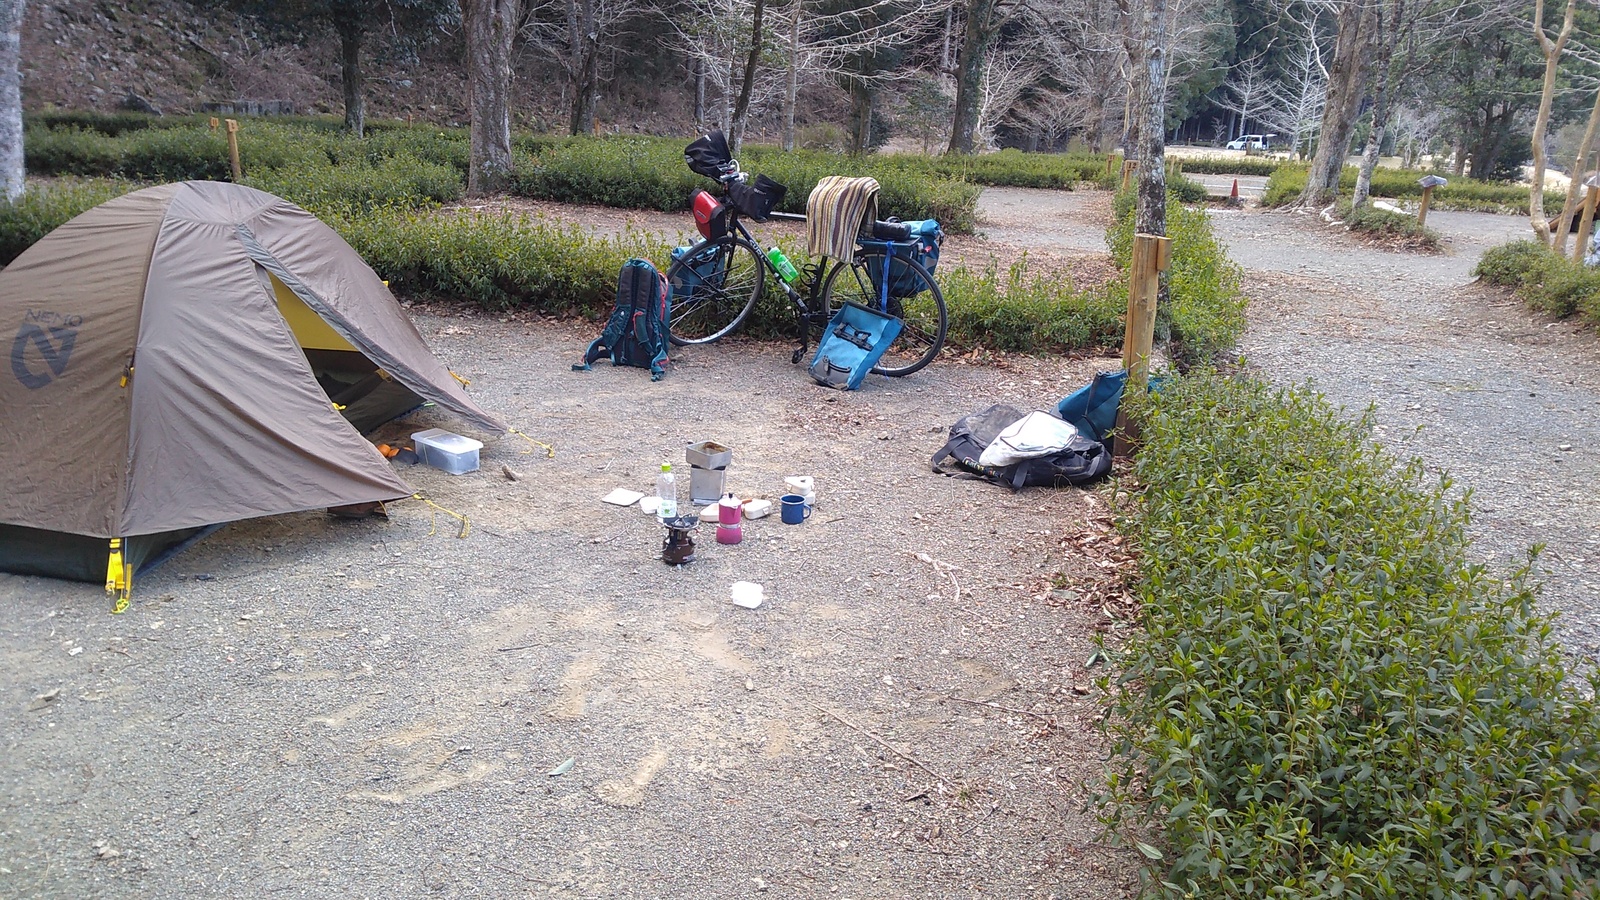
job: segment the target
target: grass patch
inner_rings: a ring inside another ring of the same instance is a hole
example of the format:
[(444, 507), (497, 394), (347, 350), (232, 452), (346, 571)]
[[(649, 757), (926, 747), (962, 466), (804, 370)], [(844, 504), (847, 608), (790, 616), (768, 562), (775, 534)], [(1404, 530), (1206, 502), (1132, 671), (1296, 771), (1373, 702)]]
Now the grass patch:
[(1111, 728), (1125, 766), (1111, 777), (1107, 822), (1162, 830), (1165, 847), (1144, 846), (1151, 895), (1224, 898), (1351, 896), (1355, 897), (1594, 896), (1600, 867), (1600, 709), (1568, 682), (1549, 619), (1535, 612), (1536, 590), (1521, 577), (1495, 578), (1468, 557), (1467, 503), (1417, 461), (1399, 464), (1369, 442), (1370, 417), (1352, 422), (1310, 390), (1276, 390), (1252, 381), (1207, 375), (1178, 379), (1146, 402), (1136, 476), (1142, 487), (1130, 528), (1140, 545), (1143, 625), (1124, 648)]

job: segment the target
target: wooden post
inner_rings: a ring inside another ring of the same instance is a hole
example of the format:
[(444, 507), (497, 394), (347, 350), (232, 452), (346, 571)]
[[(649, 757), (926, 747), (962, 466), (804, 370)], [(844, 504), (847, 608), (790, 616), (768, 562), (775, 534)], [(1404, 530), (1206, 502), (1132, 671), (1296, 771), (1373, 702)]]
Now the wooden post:
[(219, 128), (220, 124), (218, 117), (212, 116), (209, 120), (209, 127), (214, 131)]
[(1112, 174), (1113, 167), (1116, 155), (1113, 153), (1108, 153), (1106, 157), (1105, 172), (1105, 176), (1109, 178)]
[(1577, 244), (1574, 251), (1574, 262), (1582, 265), (1586, 256), (1597, 204), (1600, 200), (1600, 188), (1592, 187), (1587, 188), (1583, 205), (1577, 239)]
[[(1144, 392), (1148, 383), (1149, 361), (1153, 348), (1153, 336), (1161, 273), (1166, 271), (1170, 263), (1170, 238), (1141, 233), (1135, 236), (1130, 269), (1129, 293), (1122, 362), (1129, 374), (1124, 389), (1124, 397)], [(1129, 456), (1138, 438), (1137, 426), (1127, 415), (1125, 405), (1118, 410), (1114, 451), (1119, 456)]]
[(235, 119), (226, 119), (226, 127), (229, 149), (229, 155), (233, 178), (235, 182), (242, 180), (242, 173), (237, 135), (238, 123)]
[(1419, 227), (1424, 226), (1431, 201), (1431, 195), (1435, 187), (1431, 186), (1424, 187), (1421, 199), (1418, 217), (1418, 223)]
[(1125, 159), (1123, 163), (1121, 182), (1121, 190), (1128, 190), (1132, 179), (1137, 171), (1139, 163), (1135, 160)]

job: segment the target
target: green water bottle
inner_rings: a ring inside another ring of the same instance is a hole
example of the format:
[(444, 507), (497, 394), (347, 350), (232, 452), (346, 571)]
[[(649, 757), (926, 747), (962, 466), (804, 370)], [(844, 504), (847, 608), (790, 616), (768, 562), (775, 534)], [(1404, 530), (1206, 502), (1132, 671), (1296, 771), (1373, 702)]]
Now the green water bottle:
[(767, 251), (767, 258), (786, 283), (793, 283), (799, 276), (799, 272), (792, 263), (783, 253), (779, 247), (774, 246)]

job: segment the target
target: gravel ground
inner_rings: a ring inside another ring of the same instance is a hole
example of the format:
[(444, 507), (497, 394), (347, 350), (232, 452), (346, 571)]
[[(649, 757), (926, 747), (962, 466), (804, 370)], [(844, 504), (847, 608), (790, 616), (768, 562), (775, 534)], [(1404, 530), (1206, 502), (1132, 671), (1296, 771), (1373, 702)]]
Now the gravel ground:
[[(556, 450), (548, 459), (514, 435), (490, 443), (474, 475), (405, 467), (402, 475), (435, 503), (468, 516), (471, 529), (417, 501), (392, 504), (388, 520), (342, 521), (316, 511), (231, 524), (139, 582), (132, 611), (113, 617), (97, 587), (0, 574), (0, 897), (963, 897), (1116, 898), (1132, 894), (1134, 860), (1102, 844), (1086, 798), (1099, 785), (1106, 748), (1095, 727), (1100, 705), (1086, 665), (1095, 635), (1115, 628), (1118, 551), (1102, 494), (1074, 490), (1022, 492), (929, 474), (926, 462), (954, 418), (992, 401), (1050, 406), (1108, 361), (1006, 359), (983, 367), (946, 359), (920, 375), (841, 395), (815, 387), (788, 361), (789, 347), (738, 341), (682, 352), (664, 383), (626, 367), (570, 372), (595, 326), (415, 309), (417, 323), (438, 353), (470, 378), (481, 402)], [(615, 486), (649, 490), (655, 465), (708, 437), (735, 448), (729, 486), (742, 495), (776, 497), (786, 474), (815, 475), (820, 504), (803, 526), (756, 520), (736, 548), (700, 536), (701, 560), (677, 570), (658, 561), (661, 529), (638, 511), (598, 503)], [(737, 579), (764, 583), (770, 599), (756, 611), (731, 606), (727, 591)], [(428, 410), (373, 437), (457, 423)], [(1058, 232), (1099, 227), (1080, 219), (1052, 218)]]
[(1366, 247), (1310, 215), (1252, 210), (1214, 212), (1216, 229), (1247, 274), (1251, 326), (1240, 345), (1249, 365), (1275, 381), (1312, 384), (1329, 398), (1355, 412), (1374, 407), (1377, 439), (1400, 457), (1420, 457), (1432, 471), (1447, 473), (1473, 496), (1475, 553), (1502, 568), (1520, 565), (1535, 542), (1546, 546), (1536, 565), (1547, 609), (1560, 613), (1560, 636), (1571, 654), (1592, 664), (1600, 648), (1600, 342), (1592, 332), (1533, 314), (1503, 291), (1475, 285), (1469, 273), (1484, 250), (1529, 233), (1525, 218), (1476, 213), (1432, 212), (1427, 223), (1447, 240), (1444, 254), (1397, 253)]

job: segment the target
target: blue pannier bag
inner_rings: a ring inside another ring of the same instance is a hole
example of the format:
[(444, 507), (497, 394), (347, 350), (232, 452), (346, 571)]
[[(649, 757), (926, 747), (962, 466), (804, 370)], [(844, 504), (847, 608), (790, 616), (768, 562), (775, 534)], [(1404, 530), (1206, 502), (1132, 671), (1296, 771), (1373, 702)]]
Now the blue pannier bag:
[(902, 320), (847, 301), (831, 318), (820, 340), (816, 354), (809, 368), (810, 375), (820, 384), (845, 390), (854, 390), (860, 387), (865, 377), (898, 335), (902, 326)]
[(593, 362), (608, 355), (614, 364), (650, 368), (652, 381), (661, 380), (668, 357), (671, 303), (665, 277), (647, 260), (634, 258), (627, 261), (621, 268), (613, 311), (601, 335), (588, 346), (583, 363), (573, 365), (573, 370), (588, 370)]
[[(883, 240), (875, 233), (874, 239), (862, 239), (857, 242), (863, 247), (871, 249), (888, 248), (892, 243), (893, 259), (890, 264), (889, 296), (897, 298), (911, 297), (925, 288), (924, 284), (902, 260), (909, 258), (920, 264), (931, 275), (935, 274), (944, 233), (935, 219), (896, 223), (904, 229), (908, 236), (903, 240)], [(869, 273), (875, 285), (881, 280), (881, 258), (874, 257), (868, 260)]]
[[(712, 246), (703, 251), (695, 258), (680, 266), (673, 273), (670, 287), (672, 303), (678, 303), (688, 298), (699, 285), (708, 283), (714, 287), (720, 286), (720, 279), (725, 270), (726, 259), (718, 251), (720, 246)], [(672, 263), (676, 264), (686, 256), (692, 248), (685, 246), (674, 248), (671, 252)]]

